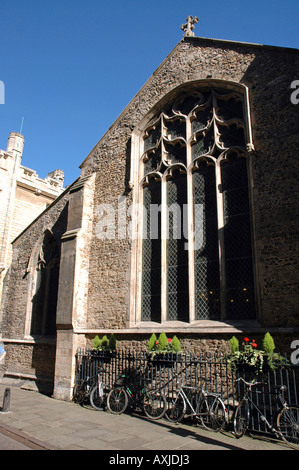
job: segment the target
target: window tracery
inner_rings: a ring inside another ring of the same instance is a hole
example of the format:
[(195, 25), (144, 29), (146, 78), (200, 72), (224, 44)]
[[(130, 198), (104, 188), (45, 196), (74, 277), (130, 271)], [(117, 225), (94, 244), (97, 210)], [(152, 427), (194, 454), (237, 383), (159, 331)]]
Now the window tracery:
[[(142, 240), (140, 320), (157, 322), (174, 321), (190, 322), (203, 319), (218, 320), (255, 317), (253, 267), (251, 244), (251, 228), (247, 168), (247, 148), (251, 146), (250, 132), (245, 116), (244, 94), (238, 91), (217, 87), (207, 87), (193, 92), (184, 91), (149, 122), (142, 136), (142, 150), (139, 164), (140, 186), (145, 214), (143, 220), (143, 231), (148, 234), (152, 223), (150, 216), (152, 205), (158, 206), (160, 216), (155, 239), (148, 237)], [(201, 246), (195, 246), (196, 233)], [(180, 237), (175, 236), (180, 226)], [(178, 211), (171, 211), (171, 207), (176, 207)]]

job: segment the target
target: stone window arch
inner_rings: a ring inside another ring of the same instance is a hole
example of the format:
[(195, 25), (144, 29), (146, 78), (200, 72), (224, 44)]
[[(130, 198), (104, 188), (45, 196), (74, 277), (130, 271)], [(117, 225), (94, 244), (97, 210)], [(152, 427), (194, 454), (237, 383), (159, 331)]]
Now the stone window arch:
[[(131, 324), (142, 322), (152, 322), (166, 324), (192, 323), (202, 320), (228, 320), (251, 319), (256, 317), (252, 241), (252, 226), (250, 210), (249, 165), (249, 155), (253, 148), (252, 142), (247, 87), (235, 83), (212, 80), (193, 83), (180, 87), (166, 97), (134, 131), (132, 139), (132, 153), (131, 184), (133, 188), (133, 201), (143, 207), (141, 218), (138, 222), (140, 236), (133, 243), (131, 276), (138, 280), (131, 289)], [(155, 236), (149, 234), (151, 228)]]
[(60, 254), (59, 245), (53, 234), (50, 230), (46, 230), (34, 249), (31, 255), (27, 271), (29, 272), (29, 290), (28, 307), (27, 334), (31, 336), (52, 336), (56, 334), (56, 313), (58, 289), (59, 272)]

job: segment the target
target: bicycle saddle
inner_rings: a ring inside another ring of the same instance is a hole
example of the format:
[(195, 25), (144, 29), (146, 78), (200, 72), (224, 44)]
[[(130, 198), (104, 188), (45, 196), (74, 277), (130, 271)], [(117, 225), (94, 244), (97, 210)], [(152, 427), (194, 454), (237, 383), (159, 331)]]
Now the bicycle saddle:
[(273, 387), (275, 389), (273, 390), (282, 391), (286, 391), (287, 389), (288, 388), (284, 385), (277, 385)]

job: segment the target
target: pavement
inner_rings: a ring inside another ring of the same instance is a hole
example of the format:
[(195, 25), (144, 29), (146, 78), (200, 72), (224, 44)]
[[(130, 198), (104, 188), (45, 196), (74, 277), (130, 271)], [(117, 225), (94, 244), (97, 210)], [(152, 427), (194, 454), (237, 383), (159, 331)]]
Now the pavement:
[(10, 389), (10, 396), (8, 412), (0, 412), (0, 450), (105, 450), (107, 459), (118, 459), (129, 454), (142, 456), (161, 453), (169, 455), (174, 454), (182, 454), (185, 459), (181, 464), (187, 463), (191, 455), (201, 450), (292, 450), (280, 441), (266, 437), (260, 437), (244, 436), (240, 439), (236, 439), (230, 430), (226, 430), (219, 433), (214, 433), (188, 423), (173, 424), (166, 420), (151, 421), (139, 413), (131, 414), (113, 415), (106, 411), (96, 411), (89, 407), (83, 407), (71, 402), (60, 401), (37, 392), (15, 387), (0, 385), (0, 406), (3, 399), (6, 387)]

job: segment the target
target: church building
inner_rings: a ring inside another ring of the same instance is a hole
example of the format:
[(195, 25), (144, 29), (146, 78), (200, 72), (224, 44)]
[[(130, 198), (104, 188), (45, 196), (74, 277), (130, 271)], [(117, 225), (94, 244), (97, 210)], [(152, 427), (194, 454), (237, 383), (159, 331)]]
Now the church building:
[(151, 334), (163, 331), (180, 339), (183, 350), (225, 351), (232, 335), (253, 335), (258, 342), (267, 331), (271, 332), (279, 351), (289, 353), (292, 341), (299, 338), (299, 288), (298, 269), (299, 253), (298, 158), (299, 134), (299, 105), (293, 104), (291, 83), (299, 77), (299, 51), (295, 49), (196, 37), (193, 30), (198, 18), (188, 17), (183, 37), (82, 162), (80, 177), (72, 184), (27, 228), (13, 241), (13, 259), (5, 281), (1, 313), (1, 338), (7, 353), (0, 370), (0, 380), (4, 383), (16, 381), (52, 387), (54, 398), (71, 400), (74, 378), (75, 355), (78, 347), (92, 347), (94, 337), (114, 333), (120, 348), (145, 348)]

